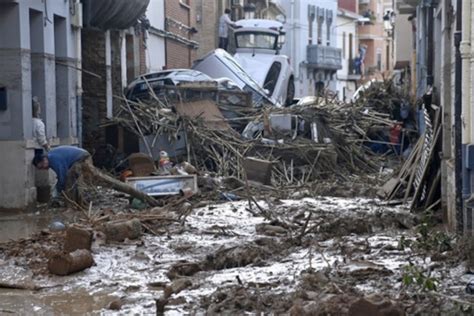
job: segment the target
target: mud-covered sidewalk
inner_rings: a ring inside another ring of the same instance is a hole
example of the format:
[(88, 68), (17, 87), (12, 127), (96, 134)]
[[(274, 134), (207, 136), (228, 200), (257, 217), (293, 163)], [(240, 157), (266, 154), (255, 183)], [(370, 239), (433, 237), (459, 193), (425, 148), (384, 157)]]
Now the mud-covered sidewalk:
[(375, 312), (385, 315), (421, 314), (470, 313), (474, 299), (464, 291), (470, 278), (462, 261), (464, 255), (459, 242), (432, 227), (428, 220), (417, 218), (402, 207), (389, 206), (377, 200), (354, 198), (309, 197), (296, 200), (268, 200), (250, 204), (246, 201), (210, 204), (206, 207), (194, 209), (184, 220), (151, 225), (141, 239), (119, 243), (106, 243), (100, 233), (95, 233), (92, 249), (95, 265), (79, 273), (61, 277), (48, 274), (46, 255), (60, 247), (65, 233), (44, 231), (30, 238), (0, 245), (0, 313), (23, 314), (98, 314), (131, 313), (150, 314), (163, 312), (168, 315), (188, 313), (235, 314), (265, 312), (294, 314), (370, 315)]

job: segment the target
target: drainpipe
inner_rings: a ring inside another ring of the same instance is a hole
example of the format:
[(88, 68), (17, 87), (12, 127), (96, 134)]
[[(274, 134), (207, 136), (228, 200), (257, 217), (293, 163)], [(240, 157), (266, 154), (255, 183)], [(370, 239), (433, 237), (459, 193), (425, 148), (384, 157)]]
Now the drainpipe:
[(126, 45), (126, 34), (124, 30), (121, 30), (120, 33), (120, 46), (121, 44), (120, 51), (121, 73), (121, 78), (122, 92), (126, 88), (128, 83), (127, 76), (127, 66)]
[(433, 64), (434, 46), (434, 42), (433, 38), (434, 34), (434, 7), (433, 9), (434, 4), (430, 3), (427, 11), (427, 29), (428, 27), (427, 36), (427, 75), (426, 82), (427, 86), (433, 86), (434, 81), (433, 72)]
[(290, 5), (290, 11), (292, 30), (291, 51), (292, 49), (291, 56), (293, 58), (292, 67), (293, 65), (294, 74), (295, 78), (299, 78), (298, 74), (299, 72), (299, 65), (297, 64), (296, 47), (297, 42), (296, 39), (297, 30), (296, 29), (296, 23), (295, 14), (296, 16), (295, 7), (295, 0), (291, 0)]
[[(468, 16), (468, 20), (463, 26), (463, 33), (465, 32), (470, 35), (468, 45), (466, 45), (466, 49), (470, 48), (470, 52), (469, 61), (470, 66), (468, 68), (471, 77), (466, 77), (464, 80), (469, 88), (469, 90), (464, 91), (468, 96), (469, 100), (466, 106), (470, 110), (469, 116), (465, 115), (466, 121), (462, 122), (469, 127), (470, 133), (469, 142), (465, 144), (463, 156), (462, 155), (463, 163), (463, 176), (466, 180), (462, 179), (466, 187), (462, 189), (471, 197), (473, 196), (472, 187), (472, 183), (474, 183), (473, 157), (472, 156), (474, 145), (473, 146), (474, 138), (474, 128), (472, 124), (474, 121), (474, 110), (471, 109), (474, 98), (474, 90), (471, 85), (474, 81), (474, 32), (472, 28), (472, 19), (474, 12), (474, 6), (470, 0), (470, 8), (464, 8), (464, 10), (470, 13)], [(464, 231), (473, 234), (473, 221), (472, 217), (473, 213), (473, 208), (472, 204), (465, 200), (463, 201), (464, 223)]]
[[(77, 118), (76, 116), (77, 122), (77, 136), (80, 148), (82, 145), (82, 120), (83, 102), (82, 97), (83, 93), (82, 80), (82, 33), (81, 28), (76, 28), (76, 49), (77, 67), (78, 71), (76, 71), (76, 80), (77, 78), (76, 87), (76, 110)], [(79, 0), (77, 0), (76, 3), (79, 3)]]
[(462, 186), (463, 188), (462, 163), (463, 143), (466, 141), (465, 136), (465, 124), (463, 127), (461, 115), (463, 114), (463, 103), (461, 98), (462, 90), (462, 72), (461, 41), (465, 34), (462, 33), (462, 26), (463, 18), (461, 9), (463, 5), (468, 5), (470, 8), (470, 0), (466, 0), (462, 3), (463, 0), (457, 0), (456, 5), (456, 19), (455, 44), (456, 49), (455, 56), (455, 95), (454, 114), (455, 146), (455, 197), (456, 201), (455, 210), (456, 225), (455, 229), (459, 232), (462, 232), (463, 226), (463, 213)]
[(111, 52), (111, 39), (110, 30), (105, 31), (105, 56), (106, 78), (106, 118), (111, 119), (113, 115), (113, 108), (112, 87), (112, 62), (111, 57), (112, 59)]
[(467, 198), (470, 194), (470, 178), (465, 159), (467, 145), (471, 143), (472, 139), (472, 130), (469, 122), (471, 118), (471, 111), (470, 107), (471, 103), (471, 89), (470, 85), (471, 71), (471, 24), (471, 9), (472, 5), (470, 0), (463, 0), (462, 5), (462, 18), (461, 27), (462, 32), (460, 46), (460, 50), (462, 69), (462, 91), (458, 94), (462, 99), (462, 110), (461, 114), (462, 132), (461, 140), (462, 139), (460, 162), (462, 167), (461, 171), (462, 177), (462, 197)]

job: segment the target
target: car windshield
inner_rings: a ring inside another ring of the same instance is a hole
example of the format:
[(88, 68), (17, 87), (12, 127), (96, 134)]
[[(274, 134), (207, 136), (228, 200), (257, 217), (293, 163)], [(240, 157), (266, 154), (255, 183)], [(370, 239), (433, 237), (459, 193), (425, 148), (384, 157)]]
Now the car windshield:
[(241, 78), (245, 80), (246, 84), (250, 86), (255, 90), (261, 93), (265, 94), (265, 93), (262, 89), (257, 82), (254, 81), (254, 79), (250, 77), (234, 59), (227, 54), (220, 55), (225, 59), (225, 63), (234, 73), (238, 74)]
[(272, 34), (265, 33), (247, 32), (242, 32), (236, 35), (236, 44), (237, 48), (247, 48), (266, 49), (270, 49), (274, 50), (277, 46), (277, 36)]

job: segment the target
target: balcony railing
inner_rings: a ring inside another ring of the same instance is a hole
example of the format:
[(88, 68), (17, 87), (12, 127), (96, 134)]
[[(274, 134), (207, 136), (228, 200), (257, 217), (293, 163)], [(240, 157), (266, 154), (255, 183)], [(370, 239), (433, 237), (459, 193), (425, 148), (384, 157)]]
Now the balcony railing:
[(347, 60), (348, 64), (348, 76), (353, 79), (360, 79), (362, 70), (360, 61), (354, 58), (355, 59), (351, 59)]
[(307, 61), (308, 67), (313, 68), (327, 70), (332, 70), (336, 71), (342, 68), (342, 64), (341, 49), (333, 47), (320, 45), (307, 45)]

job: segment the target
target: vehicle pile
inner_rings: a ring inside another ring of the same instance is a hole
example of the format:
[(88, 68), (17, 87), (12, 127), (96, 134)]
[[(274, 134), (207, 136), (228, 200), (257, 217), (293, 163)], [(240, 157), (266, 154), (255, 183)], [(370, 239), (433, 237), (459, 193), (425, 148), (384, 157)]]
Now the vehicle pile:
[[(175, 157), (176, 161), (184, 160), (190, 162), (199, 170), (213, 173), (218, 176), (232, 176), (244, 181), (246, 176), (254, 178), (245, 167), (245, 159), (252, 158), (261, 161), (263, 165), (271, 165), (271, 178), (266, 184), (277, 186), (292, 184), (300, 185), (322, 179), (334, 177), (344, 180), (355, 174), (365, 174), (378, 171), (383, 163), (365, 144), (381, 142), (370, 138), (370, 130), (379, 129), (389, 129), (398, 122), (391, 119), (389, 114), (381, 113), (361, 102), (353, 104), (346, 104), (324, 97), (314, 97), (301, 99), (298, 103), (288, 108), (282, 108), (267, 106), (257, 108), (245, 102), (245, 92), (221, 92), (215, 87), (194, 86), (186, 86), (162, 88), (168, 92), (161, 96), (150, 93), (151, 98), (136, 101), (124, 100), (121, 109), (116, 115), (115, 122), (129, 129), (139, 137), (147, 151), (152, 154), (157, 138), (165, 136), (172, 144), (177, 135), (184, 133), (186, 141), (186, 151), (183, 155)], [(234, 96), (234, 103), (230, 105), (229, 98), (221, 97), (223, 93)], [(174, 98), (167, 97), (173, 91)]]

